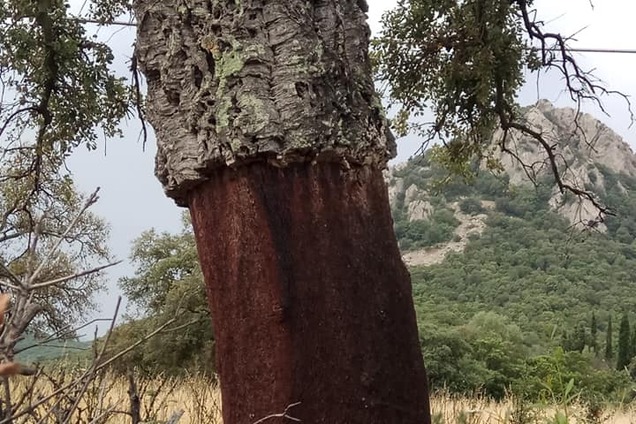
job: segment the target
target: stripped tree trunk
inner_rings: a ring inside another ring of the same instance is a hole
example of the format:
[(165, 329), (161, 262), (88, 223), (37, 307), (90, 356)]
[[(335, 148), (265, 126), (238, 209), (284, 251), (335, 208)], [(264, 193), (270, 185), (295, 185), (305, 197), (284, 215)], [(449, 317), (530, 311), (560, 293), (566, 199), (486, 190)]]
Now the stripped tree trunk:
[(394, 143), (373, 84), (367, 49), (369, 37), (364, 0), (268, 0), (218, 1), (190, 0), (168, 1), (140, 0), (135, 4), (138, 22), (137, 60), (148, 81), (148, 117), (156, 131), (158, 147), (156, 172), (168, 195), (190, 209), (214, 324), (225, 423), (245, 424), (288, 409), (288, 414), (307, 423), (430, 423), (426, 376), (420, 352), (409, 277), (396, 245), (382, 170), (394, 152)]

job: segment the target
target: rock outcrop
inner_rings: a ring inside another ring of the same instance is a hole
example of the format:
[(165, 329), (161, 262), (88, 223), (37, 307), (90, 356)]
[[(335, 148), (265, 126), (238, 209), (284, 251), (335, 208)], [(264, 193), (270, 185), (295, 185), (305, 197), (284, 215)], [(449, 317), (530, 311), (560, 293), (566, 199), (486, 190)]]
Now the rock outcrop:
[[(613, 172), (630, 176), (636, 176), (636, 156), (628, 144), (615, 132), (590, 114), (578, 112), (571, 108), (555, 108), (548, 100), (541, 100), (534, 105), (527, 108), (523, 118), (524, 123), (531, 129), (541, 134), (548, 144), (557, 146), (555, 150), (558, 165), (563, 181), (577, 188), (594, 192), (605, 192), (605, 182), (601, 168), (605, 167)], [(511, 131), (507, 136), (506, 147), (513, 152), (514, 156), (500, 150), (498, 144), (503, 136), (503, 130), (497, 130), (494, 137), (494, 155), (501, 163), (512, 184), (529, 184), (531, 178), (551, 175), (551, 167), (545, 149), (534, 139), (517, 131)], [(597, 221), (599, 217), (599, 210), (588, 199), (572, 198), (564, 202), (562, 194), (556, 189), (549, 205), (575, 224), (586, 224)]]
[[(522, 120), (530, 129), (539, 133), (549, 145), (554, 145), (558, 167), (562, 180), (573, 187), (601, 195), (606, 193), (606, 175), (622, 175), (636, 178), (636, 156), (628, 144), (615, 132), (593, 116), (570, 108), (555, 108), (548, 100), (541, 100), (532, 106), (525, 108)], [(494, 133), (492, 156), (498, 160), (511, 185), (531, 184), (533, 179), (553, 178), (548, 156), (543, 146), (533, 138), (516, 131), (509, 132), (506, 136), (505, 145), (514, 155), (501, 151), (500, 144), (504, 134), (501, 129)], [(405, 173), (407, 164), (400, 164), (387, 170), (385, 175), (389, 189), (389, 195), (392, 207), (400, 209), (403, 217), (410, 222), (429, 219), (440, 204), (439, 200), (433, 203), (426, 176), (430, 174), (431, 167), (409, 164), (414, 168)], [(463, 251), (469, 236), (480, 234), (486, 226), (487, 210), (494, 208), (494, 203), (481, 199), (484, 212), (470, 215), (461, 212), (456, 201), (445, 202), (444, 208), (451, 210), (459, 223), (455, 231), (453, 240), (423, 249), (408, 251), (404, 257), (405, 262), (410, 265), (428, 265), (441, 262), (448, 253)], [(591, 227), (600, 231), (606, 231), (597, 207), (590, 200), (570, 194), (563, 195), (555, 185), (548, 203), (551, 208), (569, 220), (574, 226)], [(620, 192), (627, 193), (627, 189), (615, 178), (611, 181)]]

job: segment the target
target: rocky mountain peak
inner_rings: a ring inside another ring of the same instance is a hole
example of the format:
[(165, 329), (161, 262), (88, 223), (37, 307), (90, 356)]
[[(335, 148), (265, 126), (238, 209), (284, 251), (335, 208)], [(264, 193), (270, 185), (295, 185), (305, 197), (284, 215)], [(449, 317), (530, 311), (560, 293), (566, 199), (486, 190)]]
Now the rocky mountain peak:
[[(636, 156), (628, 143), (609, 127), (593, 116), (568, 107), (558, 109), (547, 100), (541, 100), (526, 109), (521, 121), (530, 128), (540, 134), (548, 144), (556, 146), (558, 168), (565, 182), (577, 188), (603, 192), (606, 188), (601, 166), (617, 174), (624, 174), (631, 177), (636, 176)], [(515, 153), (515, 157), (500, 151), (497, 145), (504, 136), (503, 130), (497, 130), (494, 136), (495, 141), (493, 155), (500, 161), (512, 184), (529, 184), (529, 176), (538, 177), (549, 175), (551, 171), (547, 153), (543, 147), (534, 139), (517, 131), (508, 132), (505, 146)], [(598, 212), (589, 200), (577, 199), (567, 202), (556, 188), (550, 204), (574, 223), (592, 221), (598, 217)]]
[[(521, 204), (519, 198), (513, 199), (516, 188), (531, 185), (531, 178), (541, 182), (541, 203), (569, 220), (572, 224), (605, 232), (609, 229), (599, 217), (599, 211), (589, 200), (575, 196), (570, 193), (561, 194), (555, 184), (550, 192), (549, 182), (552, 178), (551, 167), (545, 149), (533, 138), (514, 131), (507, 133), (505, 145), (514, 155), (502, 152), (499, 148), (504, 132), (499, 130), (494, 133), (491, 155), (501, 163), (504, 175), (493, 175), (489, 172), (481, 172), (473, 187), (462, 187), (462, 182), (454, 182), (439, 189), (431, 183), (444, 178), (446, 172), (423, 156), (393, 167), (386, 172), (390, 199), (396, 224), (396, 234), (401, 235), (404, 249), (409, 252), (405, 260), (413, 265), (436, 263), (442, 260), (448, 252), (462, 250), (469, 237), (478, 236), (486, 226), (486, 220), (491, 210), (524, 218), (523, 211), (530, 207)], [(636, 156), (628, 144), (615, 132), (590, 114), (580, 113), (571, 108), (558, 108), (545, 99), (523, 109), (522, 122), (534, 131), (540, 133), (547, 144), (555, 146), (558, 166), (563, 181), (572, 186), (595, 193), (603, 200), (611, 196), (614, 200), (629, 195), (636, 185)]]
[[(559, 154), (557, 159), (561, 170), (567, 178), (582, 178), (584, 182), (590, 182), (582, 170), (592, 170), (600, 165), (608, 168), (617, 173), (621, 173), (631, 176), (636, 176), (636, 156), (629, 145), (614, 131), (592, 115), (568, 107), (556, 108), (547, 100), (540, 100), (534, 105), (527, 108), (521, 120), (531, 129), (540, 133), (549, 144), (557, 146), (556, 150)], [(550, 172), (547, 163), (547, 153), (534, 139), (517, 131), (510, 131), (506, 146), (518, 155), (526, 165), (530, 165), (537, 173)], [(500, 153), (499, 157), (510, 175), (511, 181), (520, 182), (527, 180), (527, 176), (518, 160), (504, 153)], [(500, 130), (495, 133), (495, 140), (500, 141), (504, 132)]]

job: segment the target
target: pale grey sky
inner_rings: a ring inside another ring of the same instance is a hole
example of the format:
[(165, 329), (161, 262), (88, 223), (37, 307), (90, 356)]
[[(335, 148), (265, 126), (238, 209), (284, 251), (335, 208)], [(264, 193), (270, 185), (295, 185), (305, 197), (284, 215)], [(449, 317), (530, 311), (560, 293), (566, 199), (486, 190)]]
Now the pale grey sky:
[[(80, 188), (87, 193), (97, 186), (101, 187), (101, 200), (93, 210), (110, 223), (111, 229), (110, 245), (115, 256), (126, 261), (108, 273), (108, 291), (101, 296), (102, 311), (95, 313), (105, 317), (111, 315), (118, 293), (117, 278), (132, 274), (132, 268), (127, 261), (131, 241), (143, 231), (152, 228), (162, 231), (177, 231), (180, 227), (181, 209), (164, 196), (160, 184), (153, 176), (155, 146), (152, 136), (143, 152), (139, 140), (139, 123), (132, 121), (124, 125), (125, 135), (123, 139), (109, 140), (95, 152), (77, 151), (70, 160), (70, 167)], [(539, 12), (539, 18), (548, 23), (548, 27), (567, 35), (577, 33), (576, 47), (636, 49), (636, 26), (632, 21), (636, 13), (636, 2), (630, 0), (596, 0), (592, 9), (588, 0), (538, 0), (534, 2)], [(596, 74), (610, 86), (629, 95), (636, 95), (636, 55), (616, 54), (590, 54), (579, 54), (582, 65), (595, 69)], [(546, 98), (558, 105), (569, 105), (557, 76), (549, 75), (541, 78), (538, 94), (536, 80), (529, 81), (520, 94), (521, 104), (531, 103), (540, 98)], [(616, 98), (608, 98), (605, 104), (612, 117), (604, 117), (595, 108), (587, 108), (614, 129), (633, 145), (636, 140), (636, 129), (629, 127), (629, 118), (624, 104)], [(100, 36), (107, 38), (118, 54), (118, 68), (125, 72), (127, 60), (130, 56), (134, 33), (130, 28), (108, 31), (102, 30)], [(379, 20), (382, 13), (395, 5), (397, 0), (370, 0), (369, 24), (374, 32), (380, 29)], [(420, 145), (416, 138), (398, 141), (398, 161), (406, 160)]]

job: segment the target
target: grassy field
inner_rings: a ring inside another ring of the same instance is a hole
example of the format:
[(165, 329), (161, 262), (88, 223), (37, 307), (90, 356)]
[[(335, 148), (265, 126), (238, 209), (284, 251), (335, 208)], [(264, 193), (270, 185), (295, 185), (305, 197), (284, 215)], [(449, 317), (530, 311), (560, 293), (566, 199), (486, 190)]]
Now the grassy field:
[[(139, 414), (142, 423), (164, 423), (176, 414), (180, 415), (179, 424), (221, 423), (220, 400), (220, 392), (214, 382), (196, 377), (179, 379), (159, 378), (151, 380), (135, 379), (132, 392), (130, 381), (125, 378), (116, 378), (106, 375), (90, 380), (85, 389), (82, 383), (76, 384), (70, 389), (66, 389), (62, 395), (54, 393), (75, 380), (75, 376), (57, 374), (55, 378), (40, 377), (34, 385), (32, 377), (14, 377), (11, 381), (13, 402), (19, 405), (13, 409), (20, 415), (16, 421), (20, 423), (54, 423), (65, 422), (69, 411), (74, 410), (70, 423), (99, 423), (131, 424), (131, 398), (139, 398)], [(27, 414), (22, 415), (22, 411), (33, 410)]]
[[(77, 396), (78, 391), (67, 391), (66, 395), (48, 397), (63, 384), (64, 375), (55, 379), (39, 378), (34, 386), (30, 377), (18, 377), (12, 381), (13, 399), (25, 399), (21, 408), (41, 402), (33, 411), (18, 418), (17, 423), (60, 423), (60, 416), (77, 401), (78, 405), (70, 422), (131, 424), (131, 382), (124, 378), (115, 378), (105, 375), (91, 381), (82, 396)], [(598, 423), (629, 424), (636, 423), (636, 411), (632, 408), (608, 407), (591, 415), (589, 409), (575, 403), (567, 406), (518, 404), (511, 399), (498, 403), (482, 398), (460, 398), (447, 395), (436, 395), (432, 399), (433, 424), (461, 424)], [(139, 399), (139, 413), (142, 423), (164, 423), (176, 414), (181, 414), (178, 424), (221, 423), (220, 392), (213, 381), (197, 377), (176, 379), (135, 380), (134, 391)]]
[(567, 406), (522, 404), (511, 399), (507, 399), (502, 402), (495, 402), (482, 398), (461, 398), (444, 395), (438, 395), (431, 398), (432, 422), (437, 424), (517, 424), (544, 423), (548, 424), (597, 423), (627, 424), (636, 423), (636, 411), (629, 408), (608, 407), (599, 411), (592, 411), (583, 405), (576, 403)]

